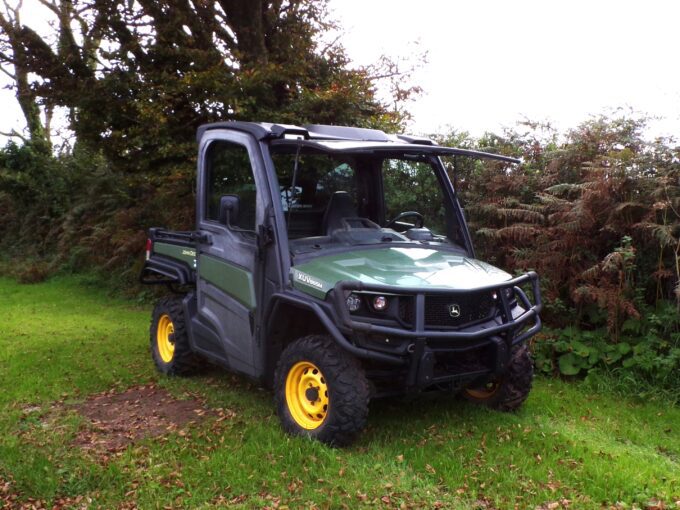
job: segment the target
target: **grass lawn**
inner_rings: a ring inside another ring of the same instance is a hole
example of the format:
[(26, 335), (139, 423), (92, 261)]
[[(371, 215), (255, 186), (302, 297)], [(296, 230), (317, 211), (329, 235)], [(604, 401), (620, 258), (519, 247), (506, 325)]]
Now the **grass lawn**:
[[(140, 307), (63, 277), (40, 284), (22, 285), (0, 278), (0, 314), (4, 319), (0, 340), (0, 488), (0, 504), (18, 507), (29, 498), (80, 508), (213, 508), (230, 505), (236, 508), (536, 508), (596, 508), (619, 504), (622, 508), (645, 507), (658, 500), (657, 508), (680, 508), (680, 410), (658, 402), (637, 402), (589, 392), (583, 385), (539, 378), (525, 406), (516, 415), (492, 412), (446, 395), (372, 402), (368, 428), (354, 447), (336, 450), (311, 441), (284, 435), (274, 414), (271, 395), (246, 380), (211, 368), (203, 375), (185, 379), (160, 378), (153, 367), (148, 350), (149, 307)], [(75, 442), (80, 431), (94, 426), (74, 409), (91, 394), (153, 383), (181, 399), (197, 397), (215, 411), (194, 423), (156, 437), (139, 440), (105, 460)]]

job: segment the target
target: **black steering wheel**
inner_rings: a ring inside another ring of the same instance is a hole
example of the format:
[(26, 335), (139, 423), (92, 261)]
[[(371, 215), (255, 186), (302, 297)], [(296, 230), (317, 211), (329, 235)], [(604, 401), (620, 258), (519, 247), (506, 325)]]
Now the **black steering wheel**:
[(424, 225), (424, 219), (423, 215), (416, 211), (405, 211), (400, 213), (386, 224), (385, 228), (392, 228), (400, 220), (407, 217), (415, 217), (416, 221), (413, 225), (417, 228), (422, 228)]

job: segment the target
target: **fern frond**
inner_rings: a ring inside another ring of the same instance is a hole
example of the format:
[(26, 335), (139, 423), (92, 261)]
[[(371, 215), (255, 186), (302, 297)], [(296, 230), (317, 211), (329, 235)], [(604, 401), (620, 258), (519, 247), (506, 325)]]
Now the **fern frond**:
[(613, 252), (604, 257), (602, 263), (602, 270), (611, 273), (615, 273), (621, 270), (624, 265), (624, 261), (621, 253), (617, 252)]
[(674, 228), (673, 225), (657, 225), (652, 231), (653, 236), (659, 241), (662, 246), (673, 246), (677, 244), (678, 240), (673, 236), (673, 232)]
[(561, 251), (565, 251), (568, 247), (568, 243), (565, 239), (561, 238), (552, 241), (548, 243), (548, 250), (552, 252)]
[(638, 212), (642, 210), (646, 210), (648, 208), (643, 204), (638, 202), (628, 201), (619, 204), (614, 208), (612, 212), (616, 215), (623, 215), (629, 213)]
[(512, 209), (502, 208), (497, 210), (499, 216), (507, 220), (523, 222), (523, 223), (542, 224), (545, 218), (544, 215), (538, 212), (522, 209)]
[(536, 213), (544, 214), (545, 212), (545, 207), (540, 204), (529, 204), (519, 203), (518, 205), (517, 203), (517, 208), (529, 211), (538, 212)]
[(580, 273), (579, 277), (584, 280), (588, 281), (592, 281), (596, 279), (599, 275), (600, 271), (600, 264), (595, 264), (589, 268), (584, 271)]
[(581, 223), (577, 220), (572, 220), (570, 221), (562, 221), (558, 223), (559, 229), (571, 233), (577, 233), (582, 231)]
[(519, 200), (513, 197), (505, 197), (505, 198), (501, 200), (501, 203), (504, 207), (509, 208), (513, 208), (519, 206), (520, 204)]
[(476, 204), (472, 204), (467, 207), (468, 212), (472, 215), (479, 218), (490, 219), (499, 219), (498, 208), (497, 204), (483, 203), (478, 203)]
[(546, 193), (538, 192), (540, 193), (536, 193), (536, 196), (541, 203), (547, 205), (552, 205), (567, 206), (571, 204), (572, 202), (568, 200)]
[(483, 237), (489, 239), (499, 239), (498, 230), (490, 228), (481, 228), (476, 230), (476, 234), (481, 237)]
[(645, 231), (659, 242), (663, 246), (674, 246), (679, 242), (673, 235), (674, 225), (662, 225), (651, 222), (641, 222), (633, 225), (634, 230)]
[(560, 183), (544, 189), (549, 193), (556, 196), (561, 196), (575, 192), (581, 193), (587, 183), (580, 183), (576, 184), (572, 183)]
[(503, 228), (497, 230), (497, 235), (498, 237), (516, 242), (526, 242), (533, 239), (541, 231), (532, 225), (522, 224), (518, 224)]

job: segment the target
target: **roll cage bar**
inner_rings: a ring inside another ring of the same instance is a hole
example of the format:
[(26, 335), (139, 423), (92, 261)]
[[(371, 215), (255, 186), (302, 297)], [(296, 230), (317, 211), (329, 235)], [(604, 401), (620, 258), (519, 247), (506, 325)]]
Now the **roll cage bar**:
[(464, 156), (479, 159), (487, 159), (516, 164), (521, 163), (521, 159), (478, 151), (465, 149), (428, 145), (392, 142), (352, 141), (326, 140), (282, 139), (278, 139), (270, 142), (271, 147), (287, 146), (292, 147), (300, 146), (334, 154), (342, 154), (346, 153), (359, 154), (393, 153), (406, 154), (414, 154), (432, 156)]

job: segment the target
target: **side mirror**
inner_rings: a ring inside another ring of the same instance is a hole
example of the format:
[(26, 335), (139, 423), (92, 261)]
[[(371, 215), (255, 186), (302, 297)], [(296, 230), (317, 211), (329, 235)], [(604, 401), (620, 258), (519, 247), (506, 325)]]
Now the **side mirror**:
[(229, 195), (225, 195), (220, 198), (219, 213), (219, 222), (227, 226), (231, 226), (238, 223), (239, 207), (239, 196), (231, 194)]

